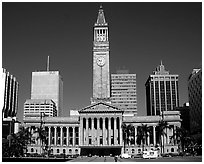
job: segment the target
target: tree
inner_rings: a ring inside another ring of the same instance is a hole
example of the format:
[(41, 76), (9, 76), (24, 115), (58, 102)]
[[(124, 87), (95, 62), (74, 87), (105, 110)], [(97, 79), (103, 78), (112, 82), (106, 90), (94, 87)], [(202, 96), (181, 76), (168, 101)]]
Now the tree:
[(45, 130), (43, 126), (39, 126), (41, 127), (36, 127), (35, 132), (33, 132), (37, 134), (36, 140), (40, 140), (40, 144), (43, 151), (42, 153), (45, 153), (47, 151), (48, 147), (48, 140), (47, 135), (48, 135), (46, 130)]
[(192, 140), (189, 133), (186, 129), (179, 127), (177, 127), (175, 131), (173, 136), (171, 137), (176, 137), (176, 139), (178, 142), (180, 151), (183, 152), (184, 152), (185, 148), (192, 143)]
[(8, 157), (17, 156), (15, 157), (23, 156), (26, 151), (27, 153), (27, 145), (33, 142), (31, 139), (31, 134), (28, 128), (21, 126), (18, 133), (14, 134), (10, 134), (8, 137), (8, 142), (4, 143), (3, 142), (2, 148), (3, 146), (2, 150), (5, 150), (2, 153), (3, 157), (7, 156)]
[(137, 138), (137, 144), (140, 145), (142, 144), (142, 149), (144, 152), (144, 146), (146, 143), (147, 138), (148, 134), (150, 131), (150, 127), (147, 126), (147, 124), (142, 124), (142, 125), (138, 127)]
[[(164, 152), (164, 136), (167, 136), (167, 134), (164, 130), (170, 127), (169, 126), (167, 122), (168, 121), (164, 121), (163, 119), (159, 121), (158, 126), (159, 141), (161, 149), (161, 152), (165, 153)], [(163, 145), (162, 142), (162, 137), (163, 139)]]
[(126, 152), (125, 147), (126, 144), (130, 145), (129, 144), (131, 140), (130, 138), (133, 134), (134, 130), (134, 126), (130, 124), (128, 125), (127, 125), (124, 123), (122, 123), (122, 126), (121, 126), (123, 134), (124, 148), (124, 154)]

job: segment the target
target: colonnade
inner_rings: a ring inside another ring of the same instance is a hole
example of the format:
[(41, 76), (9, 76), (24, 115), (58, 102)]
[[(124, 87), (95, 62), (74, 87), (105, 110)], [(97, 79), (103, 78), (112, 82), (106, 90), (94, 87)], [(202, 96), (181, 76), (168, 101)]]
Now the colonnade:
[[(48, 136), (47, 137), (48, 139), (47, 144), (50, 146), (122, 146), (123, 144), (122, 127), (121, 129), (122, 121), (122, 117), (96, 117), (92, 118), (88, 117), (81, 117), (79, 126), (44, 126), (44, 128), (47, 132)], [(151, 128), (151, 132), (148, 133), (147, 138), (144, 144), (147, 146), (159, 144), (159, 136), (157, 129), (157, 124), (153, 125), (148, 125), (149, 128)], [(164, 144), (175, 145), (176, 138), (173, 135), (176, 129), (176, 125), (171, 125), (170, 130), (169, 128), (165, 129), (166, 135), (164, 135)], [(138, 129), (140, 125), (134, 125), (134, 131), (132, 136), (133, 142), (130, 142), (130, 145), (137, 145)], [(33, 135), (35, 132), (35, 128), (30, 126), (30, 130)], [(39, 139), (35, 144), (40, 145)], [(162, 140), (163, 143), (163, 137)]]
[[(44, 126), (44, 128), (47, 133), (48, 143), (46, 143), (50, 146), (74, 146), (79, 145), (79, 126)], [(30, 131), (33, 136), (35, 132), (35, 128), (34, 127), (30, 127)], [(40, 145), (40, 141), (39, 140), (34, 143)], [(38, 135), (37, 132), (36, 135)]]
[[(149, 125), (147, 126), (151, 129), (150, 132), (148, 132), (147, 138), (145, 142), (145, 145), (149, 146), (152, 145), (160, 144), (159, 141), (159, 135), (157, 131), (157, 125)], [(166, 134), (167, 135), (163, 135), (162, 138), (162, 144), (169, 145), (167, 144), (172, 145), (177, 144), (175, 143), (176, 139), (175, 136), (172, 135), (175, 133), (176, 126), (172, 125), (171, 128), (168, 128), (164, 129), (164, 131)], [(134, 133), (133, 140), (135, 142), (130, 144), (132, 145), (137, 145), (137, 139), (138, 131), (140, 126), (138, 125), (136, 126), (135, 124), (134, 129)], [(164, 136), (164, 140), (163, 139)], [(164, 144), (163, 142), (164, 141)]]
[(81, 127), (81, 144), (83, 145), (102, 146), (107, 146), (114, 145), (114, 146), (118, 145), (122, 145), (122, 128), (121, 130), (122, 121), (120, 117), (97, 117), (93, 118), (85, 117), (81, 117), (80, 121)]

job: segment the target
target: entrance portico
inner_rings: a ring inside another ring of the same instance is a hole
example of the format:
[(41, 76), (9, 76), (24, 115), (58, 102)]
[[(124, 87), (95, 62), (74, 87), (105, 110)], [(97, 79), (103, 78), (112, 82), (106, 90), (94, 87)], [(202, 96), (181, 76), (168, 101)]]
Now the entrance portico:
[[(100, 102), (93, 104), (79, 111), (80, 115), (80, 144), (82, 149), (82, 154), (98, 154), (103, 151), (103, 154), (109, 155), (114, 153), (114, 151), (118, 152), (119, 154), (121, 153), (122, 141), (122, 131), (121, 127), (122, 123), (122, 117), (123, 111), (109, 104), (103, 102)], [(106, 147), (107, 151), (104, 151)]]

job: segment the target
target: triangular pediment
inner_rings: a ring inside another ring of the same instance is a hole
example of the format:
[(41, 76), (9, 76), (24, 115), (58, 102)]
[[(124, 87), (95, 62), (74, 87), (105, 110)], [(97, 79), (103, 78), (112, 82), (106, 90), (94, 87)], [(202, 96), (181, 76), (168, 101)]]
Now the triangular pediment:
[(117, 107), (107, 103), (103, 102), (98, 102), (96, 103), (91, 105), (84, 108), (80, 110), (79, 109), (79, 113), (93, 113), (97, 112), (96, 113), (100, 112), (105, 113), (103, 112), (108, 113), (110, 112), (111, 113), (116, 113), (120, 112), (118, 113), (123, 113), (123, 110), (122, 110)]

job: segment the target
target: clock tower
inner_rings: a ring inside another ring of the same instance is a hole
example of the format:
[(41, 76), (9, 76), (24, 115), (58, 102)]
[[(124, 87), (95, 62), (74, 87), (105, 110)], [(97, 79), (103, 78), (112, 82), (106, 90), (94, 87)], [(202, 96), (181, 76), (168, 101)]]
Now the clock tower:
[(108, 23), (106, 22), (102, 6), (100, 6), (96, 23), (94, 25), (94, 31), (93, 50), (93, 98), (91, 99), (91, 103), (95, 103), (101, 101), (103, 101), (107, 103), (110, 103), (110, 88), (109, 69), (109, 47), (108, 28)]

